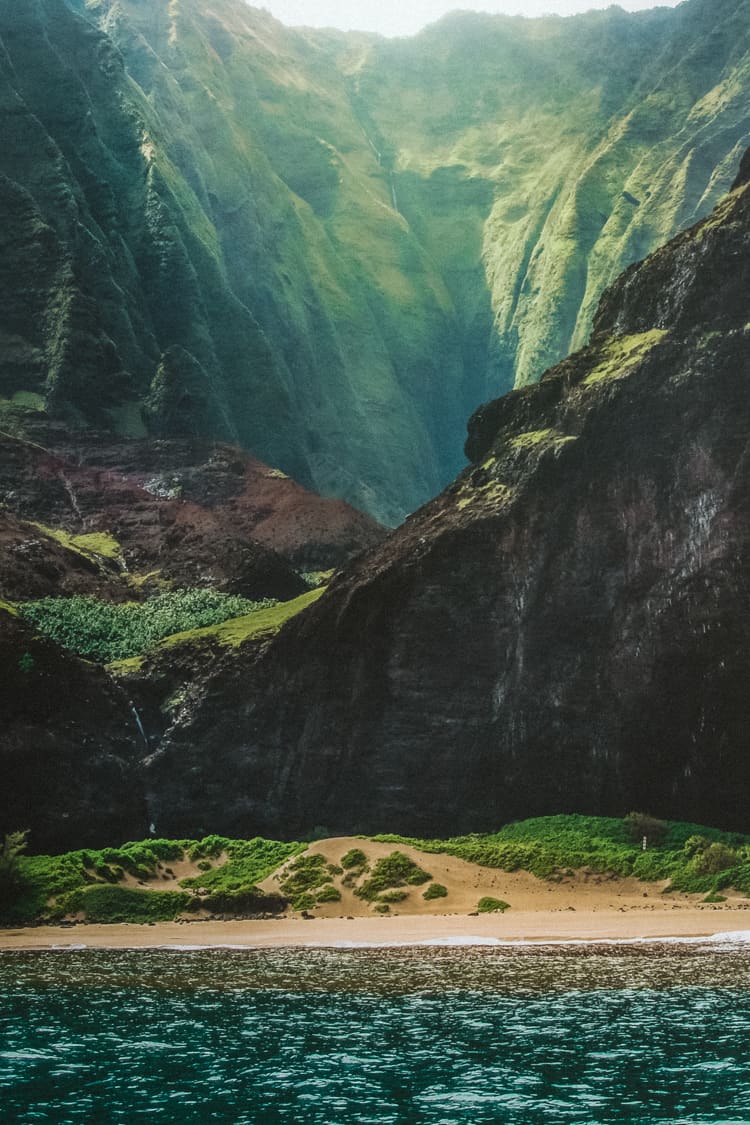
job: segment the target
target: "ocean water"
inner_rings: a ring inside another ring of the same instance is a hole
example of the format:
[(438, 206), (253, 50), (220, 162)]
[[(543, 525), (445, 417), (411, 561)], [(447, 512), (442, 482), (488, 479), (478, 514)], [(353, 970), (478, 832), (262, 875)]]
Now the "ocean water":
[(136, 1122), (319, 1125), (444, 1125), (592, 1123), (750, 1123), (750, 945), (729, 942), (604, 946), (243, 951), (235, 950), (67, 951), (0, 954), (0, 1124), (48, 1122), (70, 1125), (129, 1125)]

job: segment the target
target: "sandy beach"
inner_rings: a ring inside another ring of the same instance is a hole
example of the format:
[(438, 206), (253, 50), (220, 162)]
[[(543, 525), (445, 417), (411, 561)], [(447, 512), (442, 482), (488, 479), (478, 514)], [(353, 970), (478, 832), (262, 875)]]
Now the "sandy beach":
[[(724, 903), (705, 903), (700, 896), (669, 891), (666, 883), (648, 883), (582, 869), (553, 881), (540, 879), (524, 871), (508, 872), (471, 863), (446, 854), (425, 853), (405, 844), (398, 849), (428, 870), (431, 878), (441, 882), (448, 894), (437, 902), (424, 900), (421, 887), (409, 888), (409, 895), (386, 915), (374, 914), (371, 905), (338, 879), (342, 899), (317, 906), (313, 918), (291, 910), (278, 918), (235, 920), (190, 914), (173, 922), (101, 924), (82, 922), (0, 930), (0, 951), (71, 948), (134, 948), (237, 947), (250, 949), (296, 947), (376, 947), (386, 945), (586, 942), (705, 938), (719, 934), (750, 932), (750, 900), (727, 889)], [(352, 847), (363, 847), (371, 863), (392, 853), (394, 845), (356, 837), (336, 837), (313, 843), (306, 854), (319, 854), (334, 863)], [(198, 873), (195, 863), (184, 860), (161, 872), (154, 889), (179, 889), (180, 878)], [(506, 913), (478, 914), (477, 903), (484, 896), (492, 896), (511, 904)], [(259, 885), (268, 892), (278, 891), (290, 859)], [(132, 877), (126, 877), (125, 885), (140, 886)]]
[(719, 934), (750, 932), (750, 918), (742, 908), (704, 906), (678, 910), (662, 909), (624, 915), (618, 910), (584, 911), (521, 911), (500, 916), (420, 915), (365, 918), (324, 918), (309, 920), (289, 918), (266, 920), (177, 922), (151, 925), (79, 925), (71, 927), (39, 927), (0, 931), (0, 951), (78, 948), (107, 949), (148, 948), (233, 947), (253, 949), (295, 947), (332, 947), (425, 944), (491, 944), (497, 942), (596, 942), (704, 938)]

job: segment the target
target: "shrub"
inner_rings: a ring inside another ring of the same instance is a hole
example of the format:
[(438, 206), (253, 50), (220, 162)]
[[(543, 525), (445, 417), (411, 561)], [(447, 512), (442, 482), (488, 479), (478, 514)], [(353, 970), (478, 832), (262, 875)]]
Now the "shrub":
[(375, 904), (373, 909), (377, 913), (382, 914), (386, 914), (390, 913), (390, 908), (388, 904), (380, 902)]
[(409, 892), (400, 890), (393, 890), (384, 893), (379, 896), (378, 901), (385, 903), (393, 904), (401, 902), (407, 899)]
[(370, 877), (363, 885), (355, 890), (356, 895), (368, 901), (375, 901), (382, 891), (405, 885), (421, 885), (431, 880), (432, 876), (419, 867), (415, 862), (401, 852), (394, 852), (376, 862)]
[(714, 842), (703, 850), (696, 853), (691, 861), (692, 868), (700, 875), (715, 875), (736, 865), (739, 860), (738, 853), (720, 842)]
[(440, 898), (447, 897), (448, 891), (446, 887), (438, 883), (432, 883), (423, 894), (423, 898), (428, 901)]
[(306, 893), (297, 896), (292, 903), (294, 911), (312, 910), (317, 904), (316, 899), (312, 894)]
[(346, 870), (354, 868), (364, 868), (367, 863), (367, 857), (364, 851), (358, 848), (352, 848), (340, 859), (341, 867)]
[(97, 923), (143, 923), (173, 920), (190, 902), (188, 894), (172, 891), (144, 891), (112, 885), (94, 885), (87, 888), (71, 892), (60, 901), (56, 913), (60, 915), (83, 912), (87, 921)]
[(334, 886), (330, 884), (323, 887), (316, 895), (317, 902), (321, 903), (340, 902), (342, 897), (340, 891)]
[(710, 845), (711, 841), (704, 836), (698, 835), (691, 835), (685, 842), (683, 846), (683, 850), (686, 855), (691, 858), (700, 853), (704, 852)]
[(633, 811), (627, 814), (624, 820), (626, 830), (631, 840), (637, 843), (641, 842), (645, 836), (648, 844), (654, 846), (659, 844), (664, 838), (668, 829), (668, 824), (664, 821), (647, 814)]
[(704, 903), (722, 903), (727, 901), (726, 897), (716, 892), (710, 892), (703, 900)]
[(234, 917), (252, 917), (262, 914), (280, 914), (286, 908), (287, 902), (281, 895), (265, 893), (255, 886), (251, 886), (229, 891), (220, 891), (210, 894), (191, 898), (187, 907), (189, 911), (208, 910), (215, 913), (228, 914)]
[(488, 896), (481, 898), (477, 906), (478, 913), (491, 913), (498, 912), (503, 913), (510, 908), (510, 904), (504, 901)]
[(301, 855), (290, 864), (280, 884), (281, 891), (292, 899), (307, 892), (312, 892), (330, 882), (325, 855)]

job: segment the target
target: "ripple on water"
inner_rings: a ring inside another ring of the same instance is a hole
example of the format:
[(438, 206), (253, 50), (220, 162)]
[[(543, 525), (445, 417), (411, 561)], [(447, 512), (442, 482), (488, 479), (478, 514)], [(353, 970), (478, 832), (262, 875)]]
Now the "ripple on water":
[(133, 1122), (332, 1125), (353, 1123), (415, 1125), (658, 1123), (746, 1125), (750, 1120), (750, 949), (663, 945), (658, 947), (461, 949), (85, 952), (4, 955), (0, 960), (0, 1115), (3, 1125), (40, 1121), (70, 1125), (93, 1122), (129, 1125)]

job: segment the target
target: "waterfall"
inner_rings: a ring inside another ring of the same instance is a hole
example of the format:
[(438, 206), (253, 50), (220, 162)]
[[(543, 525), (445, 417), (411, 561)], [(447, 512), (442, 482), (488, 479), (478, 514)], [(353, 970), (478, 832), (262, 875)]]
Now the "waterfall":
[(140, 715), (134, 704), (130, 700), (129, 704), (131, 712), (138, 730), (146, 747), (149, 748), (149, 741), (142, 723)]

